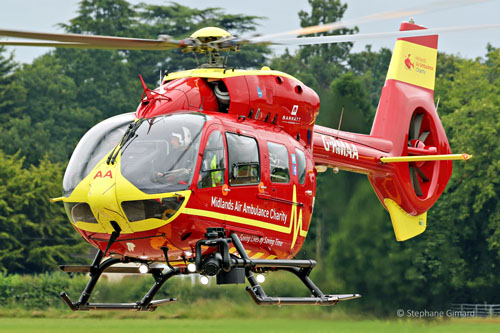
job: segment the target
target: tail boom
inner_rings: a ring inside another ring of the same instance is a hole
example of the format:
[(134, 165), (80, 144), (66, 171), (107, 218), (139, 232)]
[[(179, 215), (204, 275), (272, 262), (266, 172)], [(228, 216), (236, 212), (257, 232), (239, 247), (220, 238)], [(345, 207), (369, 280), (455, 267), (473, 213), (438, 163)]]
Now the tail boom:
[(388, 155), (392, 150), (393, 146), (391, 142), (387, 140), (366, 135), (340, 131), (317, 125), (315, 125), (313, 139), (313, 155), (316, 165), (322, 165), (332, 168), (336, 167), (342, 170), (366, 174), (371, 174), (376, 173), (385, 174), (391, 167), (380, 163), (380, 157)]
[[(398, 39), (396, 43), (370, 135), (364, 135), (338, 131), (320, 126), (314, 126), (313, 154), (316, 165), (334, 167), (344, 170), (367, 174), (377, 196), (382, 204), (390, 213), (397, 240), (402, 241), (422, 233), (426, 226), (426, 213), (443, 192), (452, 172), (451, 150), (444, 130), (434, 105), (434, 89), (437, 58), (437, 35), (424, 36)], [(400, 30), (415, 30), (426, 28), (410, 23), (403, 23)]]

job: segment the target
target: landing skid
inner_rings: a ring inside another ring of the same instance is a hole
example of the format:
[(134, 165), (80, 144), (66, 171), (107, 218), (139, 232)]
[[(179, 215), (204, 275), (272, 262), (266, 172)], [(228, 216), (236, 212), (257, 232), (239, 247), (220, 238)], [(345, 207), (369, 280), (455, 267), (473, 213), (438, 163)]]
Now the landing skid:
[[(199, 241), (196, 247), (198, 259), (199, 245), (214, 246), (225, 248), (224, 243), (232, 242), (238, 253), (241, 258), (230, 258), (230, 264), (231, 270), (238, 269), (244, 269), (244, 274), (250, 285), (246, 287), (246, 290), (257, 305), (335, 305), (340, 301), (355, 299), (362, 296), (358, 294), (347, 294), (325, 295), (312, 281), (309, 276), (312, 270), (316, 265), (316, 261), (312, 260), (270, 260), (250, 259), (236, 233), (232, 233), (229, 238), (224, 238), (220, 237), (215, 239), (215, 233), (222, 237), (225, 234), (224, 229), (215, 228), (207, 231), (206, 235), (208, 239)], [(271, 297), (267, 295), (262, 287), (254, 276), (254, 273), (261, 273), (280, 270), (287, 271), (297, 276), (310, 291), (312, 295), (311, 297)], [(203, 266), (197, 262), (197, 271), (203, 273)]]
[[(268, 260), (250, 259), (237, 235), (233, 232), (229, 238), (225, 237), (225, 231), (221, 228), (208, 228), (205, 239), (201, 240), (196, 244), (196, 272), (190, 272), (184, 267), (172, 267), (168, 261), (168, 248), (162, 248), (167, 259), (167, 268), (149, 268), (147, 273), (152, 274), (155, 281), (152, 287), (141, 300), (134, 303), (89, 303), (91, 295), (102, 273), (139, 273), (138, 267), (111, 267), (116, 264), (131, 263), (149, 264), (147, 261), (129, 257), (102, 260), (111, 245), (119, 236), (119, 229), (112, 234), (106, 250), (103, 252), (99, 250), (91, 266), (60, 266), (61, 270), (65, 272), (90, 273), (90, 280), (77, 301), (73, 302), (66, 293), (62, 292), (60, 296), (72, 311), (105, 310), (154, 311), (159, 306), (174, 302), (175, 298), (153, 300), (156, 294), (167, 280), (177, 275), (198, 273), (204, 275), (217, 276), (217, 284), (227, 284), (244, 283), (245, 278), (250, 283), (246, 290), (257, 305), (335, 305), (340, 301), (355, 299), (361, 297), (359, 294), (348, 294), (326, 295), (313, 283), (309, 275), (317, 263), (313, 260)], [(272, 297), (268, 296), (253, 274), (280, 270), (287, 271), (297, 276), (310, 291), (312, 295), (311, 297)], [(229, 255), (229, 243), (233, 243), (240, 257)], [(201, 246), (214, 248), (214, 250), (210, 255), (202, 256)]]

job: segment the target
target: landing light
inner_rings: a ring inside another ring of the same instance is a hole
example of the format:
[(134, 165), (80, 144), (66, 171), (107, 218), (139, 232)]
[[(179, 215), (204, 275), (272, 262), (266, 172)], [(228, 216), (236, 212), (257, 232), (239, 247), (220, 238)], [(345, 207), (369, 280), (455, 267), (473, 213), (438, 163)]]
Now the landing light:
[(149, 271), (149, 267), (145, 264), (141, 264), (139, 267), (139, 271), (141, 274), (145, 274)]
[(258, 274), (256, 277), (256, 279), (258, 283), (262, 283), (265, 282), (266, 278), (263, 274)]
[(209, 278), (206, 276), (201, 276), (200, 279), (200, 283), (203, 285), (207, 285), (209, 282)]
[(326, 172), (327, 168), (327, 166), (325, 165), (316, 165), (315, 168), (319, 174), (320, 173)]
[(187, 270), (192, 273), (196, 272), (196, 265), (193, 263), (191, 263), (187, 265)]

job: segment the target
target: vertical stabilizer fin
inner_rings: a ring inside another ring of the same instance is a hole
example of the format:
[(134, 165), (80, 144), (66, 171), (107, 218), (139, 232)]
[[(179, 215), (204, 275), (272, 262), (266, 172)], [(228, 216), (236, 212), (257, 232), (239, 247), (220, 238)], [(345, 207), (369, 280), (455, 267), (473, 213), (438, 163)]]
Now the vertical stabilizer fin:
[(414, 216), (409, 214), (405, 211), (396, 203), (392, 200), (387, 197), (384, 201), (386, 207), (390, 214), (392, 223), (396, 238), (399, 241), (404, 241), (413, 237), (417, 236), (425, 231), (426, 227), (427, 212), (419, 215)]

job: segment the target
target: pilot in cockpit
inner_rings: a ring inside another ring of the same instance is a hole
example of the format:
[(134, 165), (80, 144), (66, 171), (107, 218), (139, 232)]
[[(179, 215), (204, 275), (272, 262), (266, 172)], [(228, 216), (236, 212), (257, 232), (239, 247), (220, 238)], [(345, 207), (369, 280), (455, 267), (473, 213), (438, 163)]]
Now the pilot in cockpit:
[(188, 182), (193, 167), (193, 163), (191, 160), (190, 152), (191, 138), (191, 133), (189, 129), (183, 126), (179, 131), (171, 133), (169, 139), (169, 147), (166, 164), (159, 167), (165, 171), (161, 172), (157, 172), (157, 177), (160, 182), (167, 182), (171, 183), (174, 182), (183, 184)]

